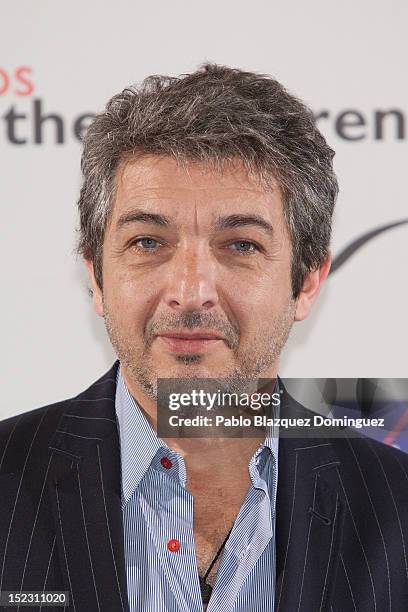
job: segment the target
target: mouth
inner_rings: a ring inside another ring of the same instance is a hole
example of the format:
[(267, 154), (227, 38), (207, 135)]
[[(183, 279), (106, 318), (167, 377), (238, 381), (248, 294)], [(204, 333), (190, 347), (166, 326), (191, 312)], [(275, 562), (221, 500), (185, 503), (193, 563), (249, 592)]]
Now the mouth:
[(179, 330), (156, 335), (157, 339), (165, 345), (168, 350), (175, 353), (202, 353), (221, 345), (224, 341), (223, 336), (211, 330), (203, 330), (189, 331)]

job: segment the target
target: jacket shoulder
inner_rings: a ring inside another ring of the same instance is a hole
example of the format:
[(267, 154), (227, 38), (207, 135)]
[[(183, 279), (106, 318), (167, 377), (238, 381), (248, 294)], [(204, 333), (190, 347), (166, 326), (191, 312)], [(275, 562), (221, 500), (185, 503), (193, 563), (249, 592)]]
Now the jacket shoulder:
[(355, 430), (351, 432), (350, 428), (346, 428), (346, 430), (342, 437), (331, 440), (336, 446), (336, 450), (343, 455), (347, 455), (355, 461), (359, 461), (363, 463), (368, 463), (368, 468), (374, 459), (379, 463), (386, 465), (401, 465), (408, 471), (408, 454), (399, 449), (369, 437)]
[(99, 411), (98, 400), (104, 400), (108, 396), (113, 401), (116, 384), (116, 376), (119, 363), (117, 360), (110, 369), (86, 389), (73, 397), (26, 412), (7, 419), (0, 422), (0, 475), (9, 473), (24, 472), (27, 466), (34, 472), (37, 468), (49, 461), (49, 448), (55, 433), (58, 429), (65, 413), (69, 412), (79, 405), (83, 408), (83, 400), (89, 402), (86, 414), (93, 416), (95, 415), (88, 413), (92, 406)]
[(388, 525), (389, 517), (393, 516), (393, 520), (406, 522), (408, 518), (408, 489), (406, 485), (408, 481), (408, 455), (398, 449), (361, 434), (331, 440), (335, 447), (337, 456), (340, 460), (339, 476), (341, 488), (347, 495), (355, 516), (361, 512), (365, 517), (376, 513), (380, 522), (385, 521)]
[(68, 399), (31, 410), (6, 419), (0, 422), (0, 473), (14, 473), (22, 470), (28, 458), (40, 460), (48, 455), (48, 445), (53, 434), (58, 427), (58, 423), (72, 400)]

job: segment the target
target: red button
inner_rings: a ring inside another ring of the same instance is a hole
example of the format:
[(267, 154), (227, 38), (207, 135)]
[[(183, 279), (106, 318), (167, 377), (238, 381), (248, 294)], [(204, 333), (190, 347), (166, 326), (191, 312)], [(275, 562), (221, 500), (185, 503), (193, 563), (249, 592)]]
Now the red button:
[(172, 466), (172, 462), (169, 458), (165, 457), (163, 457), (160, 461), (163, 467), (167, 469), (170, 469)]
[(176, 539), (172, 539), (168, 541), (167, 546), (168, 550), (172, 552), (176, 552), (179, 550), (180, 546), (180, 542)]

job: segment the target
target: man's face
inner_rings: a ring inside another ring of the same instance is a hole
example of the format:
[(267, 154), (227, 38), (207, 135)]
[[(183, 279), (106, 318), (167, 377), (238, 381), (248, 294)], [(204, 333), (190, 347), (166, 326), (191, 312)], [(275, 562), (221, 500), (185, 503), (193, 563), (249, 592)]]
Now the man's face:
[(211, 377), (216, 378), (251, 378), (275, 376), (278, 358), (296, 315), (296, 303), (291, 296), (291, 245), (284, 220), (281, 195), (278, 187), (267, 193), (250, 178), (240, 162), (220, 173), (202, 163), (189, 163), (187, 171), (169, 157), (146, 156), (120, 167), (117, 177), (117, 194), (111, 219), (106, 230), (103, 251), (103, 292), (96, 286), (91, 263), (87, 262), (93, 278), (95, 310), (104, 318), (112, 344), (120, 360), (128, 383), (155, 398), (157, 378)]

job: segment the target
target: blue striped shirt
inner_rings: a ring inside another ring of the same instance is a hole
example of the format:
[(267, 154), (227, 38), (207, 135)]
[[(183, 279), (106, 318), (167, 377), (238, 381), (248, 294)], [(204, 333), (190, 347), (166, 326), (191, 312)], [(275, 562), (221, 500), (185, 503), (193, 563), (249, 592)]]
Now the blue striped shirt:
[[(115, 404), (120, 436), (122, 476), (122, 499), (125, 559), (129, 604), (131, 612), (203, 612), (193, 533), (193, 497), (186, 487), (187, 476), (184, 459), (158, 437), (127, 388), (119, 367)], [(270, 428), (264, 443), (257, 449), (249, 463), (251, 485), (223, 551), (207, 612), (240, 612), (273, 610), (275, 585), (275, 517), (278, 468), (278, 430)], [(176, 552), (169, 550), (168, 543), (175, 538), (181, 545)]]

